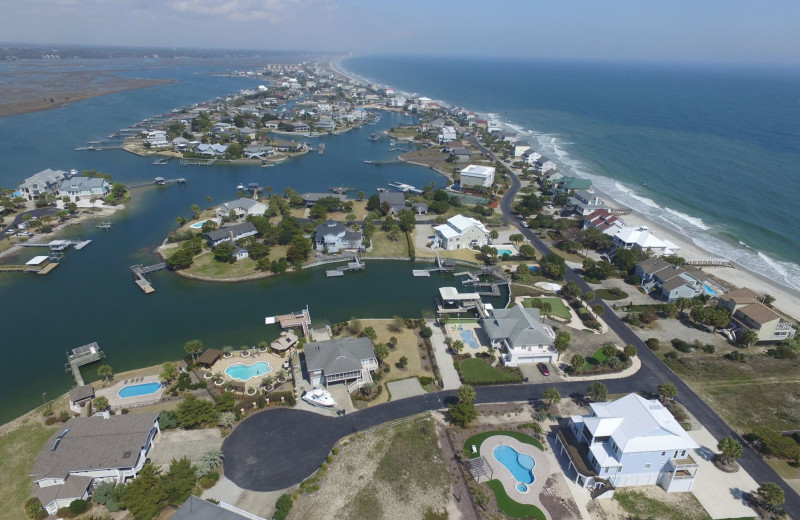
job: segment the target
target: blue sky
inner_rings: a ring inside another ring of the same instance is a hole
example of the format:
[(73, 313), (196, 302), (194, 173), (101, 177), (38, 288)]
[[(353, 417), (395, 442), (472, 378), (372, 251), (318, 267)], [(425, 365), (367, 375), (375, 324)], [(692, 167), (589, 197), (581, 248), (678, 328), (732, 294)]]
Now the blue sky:
[(0, 0), (0, 39), (7, 42), (110, 45), (329, 51), (333, 52), (460, 55), (498, 55), (518, 57), (666, 61), (800, 62), (800, 31), (795, 30), (800, 17), (800, 2), (784, 0), (757, 2), (737, 0), (553, 0), (549, 1), (399, 0), (391, 2), (380, 0)]

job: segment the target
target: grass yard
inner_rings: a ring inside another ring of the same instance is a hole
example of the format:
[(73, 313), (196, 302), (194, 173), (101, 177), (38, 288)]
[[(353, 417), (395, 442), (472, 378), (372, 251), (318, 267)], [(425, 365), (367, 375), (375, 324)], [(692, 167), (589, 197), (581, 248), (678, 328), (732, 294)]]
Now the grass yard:
[(631, 518), (646, 518), (650, 520), (706, 520), (711, 518), (692, 493), (676, 493), (668, 495), (663, 492), (663, 496), (668, 496), (668, 500), (660, 500), (641, 491), (631, 491), (617, 488), (613, 498)]
[(607, 358), (603, 353), (601, 348), (595, 351), (586, 361), (583, 367), (583, 370), (587, 370), (594, 366), (601, 365), (606, 362)]
[(486, 483), (495, 494), (497, 503), (500, 510), (509, 518), (523, 519), (547, 520), (544, 514), (537, 506), (526, 504), (521, 504), (515, 501), (508, 496), (502, 483), (498, 480), (492, 480)]
[[(308, 495), (300, 494), (292, 509), (291, 518), (346, 518), (354, 520), (381, 518), (392, 520), (407, 520), (411, 518), (448, 518), (445, 513), (450, 499), (450, 474), (438, 445), (439, 437), (436, 424), (428, 415), (406, 423), (392, 425), (381, 430), (355, 435), (339, 447), (339, 452), (328, 465), (318, 492)], [(430, 516), (435, 512), (440, 516)]]
[(405, 138), (413, 138), (420, 135), (415, 126), (411, 126), (407, 127), (394, 127), (389, 130), (389, 136), (400, 139)]
[(193, 265), (185, 271), (195, 275), (213, 278), (234, 278), (252, 275), (258, 273), (255, 268), (256, 263), (253, 259), (248, 258), (231, 263), (219, 262), (213, 259), (213, 252), (204, 252), (194, 258)]
[(460, 362), (461, 371), (463, 375), (466, 384), (493, 384), (516, 383), (521, 381), (522, 377), (518, 374), (506, 372), (493, 367), (481, 359), (475, 358), (470, 358)]
[(400, 233), (398, 241), (392, 241), (387, 238), (387, 233), (378, 229), (371, 239), (372, 250), (362, 255), (365, 257), (403, 257), (408, 258), (409, 255), (408, 244), (405, 234)]
[[(550, 304), (551, 308), (550, 315), (566, 320), (571, 319), (571, 314), (569, 309), (565, 303), (560, 298), (552, 297), (543, 297), (541, 298), (536, 298), (543, 302)], [(528, 308), (532, 307), (530, 299), (523, 300), (523, 306)]]
[(26, 518), (24, 503), (31, 495), (31, 480), (28, 475), (40, 452), (48, 439), (58, 427), (62, 426), (60, 422), (52, 426), (43, 426), (39, 420), (39, 415), (33, 415), (29, 418), (23, 419), (19, 425), (0, 434), (0, 460), (2, 460), (2, 471), (0, 471), (0, 494), (5, 505), (0, 511), (0, 520), (21, 520)]
[[(526, 434), (515, 431), (491, 431), (487, 432), (483, 432), (472, 436), (467, 439), (464, 444), (464, 452), (469, 454), (469, 458), (478, 458), (481, 444), (488, 438), (495, 435), (506, 435), (526, 444), (534, 446), (542, 451), (544, 450), (540, 441)], [(472, 452), (472, 445), (475, 445), (477, 453)]]
[(603, 300), (614, 301), (625, 299), (629, 297), (628, 293), (622, 291), (616, 295), (612, 293), (607, 289), (598, 289), (594, 291), (597, 296)]

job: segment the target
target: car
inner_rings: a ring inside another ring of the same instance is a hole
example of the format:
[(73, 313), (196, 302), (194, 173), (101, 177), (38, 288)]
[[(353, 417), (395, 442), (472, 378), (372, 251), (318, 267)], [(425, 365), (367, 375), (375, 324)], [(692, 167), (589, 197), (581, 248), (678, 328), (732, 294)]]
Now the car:
[(537, 367), (541, 374), (545, 376), (549, 376), (550, 374), (549, 370), (545, 363), (541, 362), (539, 362), (538, 364), (537, 362)]

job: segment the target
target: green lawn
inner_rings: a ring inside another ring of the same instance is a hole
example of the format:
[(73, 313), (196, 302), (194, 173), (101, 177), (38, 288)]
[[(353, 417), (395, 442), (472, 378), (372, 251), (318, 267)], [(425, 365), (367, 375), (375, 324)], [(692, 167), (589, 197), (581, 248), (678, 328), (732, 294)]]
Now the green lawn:
[(522, 519), (546, 520), (544, 513), (537, 507), (533, 505), (521, 504), (515, 501), (508, 496), (502, 483), (498, 480), (492, 480), (486, 483), (495, 494), (497, 503), (500, 510), (509, 518)]
[[(550, 304), (551, 308), (549, 315), (555, 316), (559, 318), (567, 320), (571, 319), (571, 315), (569, 309), (566, 305), (560, 298), (552, 297), (544, 297), (542, 298), (536, 298), (543, 302)], [(530, 299), (523, 300), (523, 306), (528, 308), (532, 307)]]
[(460, 364), (462, 373), (466, 384), (493, 384), (514, 383), (522, 381), (520, 374), (509, 373), (498, 369), (477, 358), (472, 358), (464, 360)]
[(365, 257), (403, 257), (408, 258), (409, 254), (406, 236), (402, 233), (397, 241), (392, 241), (387, 238), (387, 233), (379, 230), (374, 233), (371, 239), (372, 251), (364, 254)]
[(0, 460), (2, 460), (2, 471), (0, 471), (0, 494), (3, 498), (5, 505), (0, 511), (0, 520), (25, 519), (24, 503), (31, 495), (31, 480), (28, 475), (37, 457), (48, 439), (53, 433), (56, 427), (45, 427), (35, 419), (28, 419), (25, 423), (11, 431), (0, 435)]
[(601, 365), (606, 362), (607, 358), (603, 353), (601, 348), (595, 351), (586, 361), (583, 367), (583, 370), (587, 370), (594, 366)]
[[(531, 445), (543, 451), (543, 446), (538, 440), (526, 434), (515, 431), (490, 431), (474, 435), (468, 438), (464, 444), (464, 449), (466, 453), (468, 453), (470, 458), (478, 458), (481, 444), (489, 437), (497, 435), (506, 435), (515, 439), (523, 443)], [(477, 453), (473, 453), (471, 446), (475, 444)]]
[(599, 289), (594, 291), (597, 296), (603, 300), (614, 301), (628, 298), (629, 297), (628, 293), (622, 291), (617, 295), (613, 294), (607, 289)]

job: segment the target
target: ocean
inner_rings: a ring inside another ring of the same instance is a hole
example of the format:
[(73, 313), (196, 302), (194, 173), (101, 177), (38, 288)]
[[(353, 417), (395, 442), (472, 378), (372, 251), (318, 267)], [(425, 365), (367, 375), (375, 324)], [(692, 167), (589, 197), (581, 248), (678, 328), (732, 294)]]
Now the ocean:
[(707, 251), (733, 261), (784, 286), (800, 290), (800, 235), (797, 231), (800, 193), (800, 68), (704, 65), (591, 63), (485, 58), (371, 56), (346, 59), (342, 65), (347, 71), (374, 82), (390, 85), (407, 93), (416, 93), (500, 119), (560, 166), (561, 172), (590, 178), (597, 187), (623, 205), (640, 212), (689, 239)]

